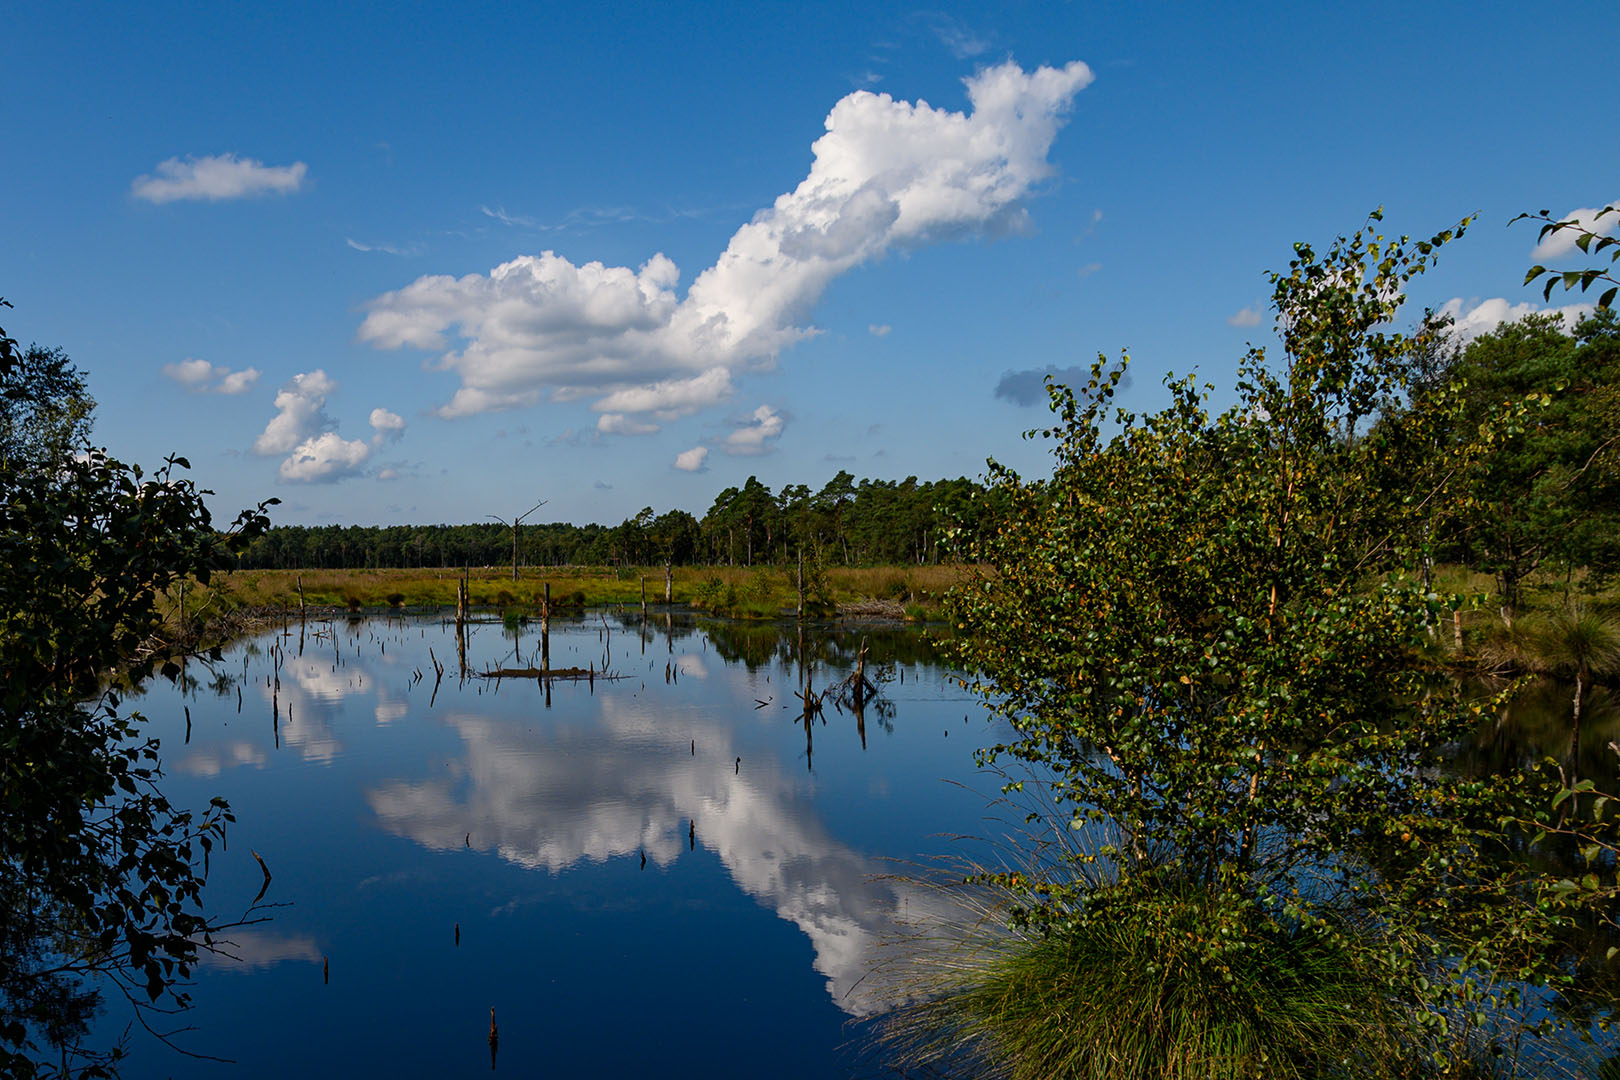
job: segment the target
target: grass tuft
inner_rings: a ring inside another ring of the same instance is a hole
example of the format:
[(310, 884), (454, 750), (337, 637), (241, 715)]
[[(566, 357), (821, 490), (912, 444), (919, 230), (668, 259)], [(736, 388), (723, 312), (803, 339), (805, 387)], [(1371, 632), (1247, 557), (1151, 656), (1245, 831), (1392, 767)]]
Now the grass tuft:
[(962, 1067), (967, 1058), (968, 1074), (1026, 1080), (1231, 1080), (1261, 1076), (1292, 1078), (1377, 1074), (1394, 1059), (1396, 1005), (1377, 976), (1359, 963), (1348, 939), (1330, 929), (1285, 929), (1257, 915), (1212, 961), (1207, 936), (1214, 925), (1232, 925), (1215, 897), (1201, 889), (1169, 885), (1177, 893), (1152, 906), (1113, 911), (1041, 937), (1010, 937), (980, 952), (952, 986), (930, 998), (900, 1006), (885, 1022), (883, 1036), (909, 1065)]

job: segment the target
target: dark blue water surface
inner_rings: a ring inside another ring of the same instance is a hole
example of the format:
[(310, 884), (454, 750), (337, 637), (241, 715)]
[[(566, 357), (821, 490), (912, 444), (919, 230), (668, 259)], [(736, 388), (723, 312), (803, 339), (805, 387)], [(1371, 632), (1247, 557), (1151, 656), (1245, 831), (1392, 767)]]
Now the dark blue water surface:
[[(198, 973), (179, 1046), (236, 1064), (185, 1058), (137, 1031), (125, 1076), (451, 1076), (489, 1073), (489, 1009), (499, 1019), (498, 1071), (519, 1075), (830, 1077), (879, 1074), (883, 1063), (862, 1041), (862, 1020), (884, 1007), (885, 980), (869, 974), (880, 946), (927, 901), (895, 862), (961, 850), (946, 834), (983, 833), (993, 779), (976, 777), (971, 751), (996, 735), (914, 632), (703, 623), (655, 614), (649, 622), (595, 613), (551, 623), (551, 665), (605, 668), (623, 677), (540, 686), (535, 679), (458, 679), (453, 631), (439, 619), (378, 619), (320, 624), (294, 625), (236, 645), (211, 672), (191, 666), (189, 689), (158, 685), (132, 703), (162, 740), (167, 794), (176, 805), (200, 808), (220, 794), (237, 814), (226, 853), (214, 855), (207, 904), (216, 918), (242, 912), (263, 883), (254, 850), (273, 874), (266, 921), (231, 933), (236, 959), (210, 958)], [(887, 708), (866, 707), (862, 721), (831, 706), (806, 729), (794, 691), (806, 676), (818, 691), (848, 674), (863, 636), (872, 645), (867, 664), (904, 674), (884, 684)], [(469, 668), (538, 664), (539, 626), (481, 622), (470, 629)], [(102, 1024), (109, 1040), (129, 1021), (126, 1006), (109, 1002)], [(447, 670), (435, 699), (431, 650)]]

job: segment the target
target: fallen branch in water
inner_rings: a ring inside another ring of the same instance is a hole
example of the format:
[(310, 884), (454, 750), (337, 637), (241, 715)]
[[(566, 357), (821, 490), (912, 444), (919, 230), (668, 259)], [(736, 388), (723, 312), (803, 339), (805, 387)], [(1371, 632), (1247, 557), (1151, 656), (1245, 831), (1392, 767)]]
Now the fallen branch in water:
[(618, 680), (629, 677), (621, 674), (613, 674), (589, 668), (569, 668), (547, 669), (529, 667), (525, 668), (506, 668), (492, 669), (472, 674), (480, 678), (511, 678), (581, 680)]

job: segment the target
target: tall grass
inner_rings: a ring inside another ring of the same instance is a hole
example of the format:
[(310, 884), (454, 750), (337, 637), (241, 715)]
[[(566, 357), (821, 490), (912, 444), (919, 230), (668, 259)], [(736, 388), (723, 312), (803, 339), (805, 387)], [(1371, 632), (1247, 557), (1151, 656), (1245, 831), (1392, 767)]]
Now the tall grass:
[(1236, 1080), (1262, 1076), (1290, 1078), (1391, 1074), (1402, 1051), (1397, 1038), (1399, 1006), (1345, 933), (1320, 929), (1288, 930), (1257, 916), (1212, 964), (1206, 938), (1227, 921), (1216, 914), (1220, 900), (1201, 887), (1170, 884), (1157, 904), (1120, 909), (1049, 933), (982, 941), (933, 996), (898, 1007), (883, 1023), (882, 1035), (908, 1067), (949, 1065), (967, 1075), (1028, 1080)]
[[(460, 569), (303, 570), (248, 570), (215, 577), (212, 590), (224, 606), (263, 608), (297, 607), (301, 579), (305, 603), (319, 607), (381, 607), (440, 608), (454, 606)], [(474, 568), (468, 575), (471, 602), (476, 606), (506, 607), (515, 604), (538, 606), (543, 586), (549, 583), (554, 606), (640, 605), (643, 578), (650, 607), (664, 603), (664, 568), (573, 567), (521, 568), (516, 583), (507, 568)], [(797, 589), (793, 567), (676, 567), (673, 572), (673, 601), (712, 608), (714, 599), (730, 597), (729, 613), (747, 617), (773, 617), (796, 610)], [(951, 565), (898, 568), (834, 568), (825, 572), (835, 606), (870, 599), (908, 599), (910, 617), (927, 618), (937, 614), (939, 600), (961, 573)]]

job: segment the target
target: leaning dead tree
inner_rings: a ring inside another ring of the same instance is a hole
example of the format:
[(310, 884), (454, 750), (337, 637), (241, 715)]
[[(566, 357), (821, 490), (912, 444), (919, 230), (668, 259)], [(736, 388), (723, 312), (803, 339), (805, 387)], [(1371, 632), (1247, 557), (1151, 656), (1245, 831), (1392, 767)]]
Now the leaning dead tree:
[[(511, 520), (512, 534), (512, 581), (516, 583), (517, 575), (519, 540), (519, 534), (518, 527), (525, 518), (546, 504), (547, 500), (543, 500), (527, 511)], [(506, 525), (508, 520), (496, 514), (489, 514), (488, 516)]]

